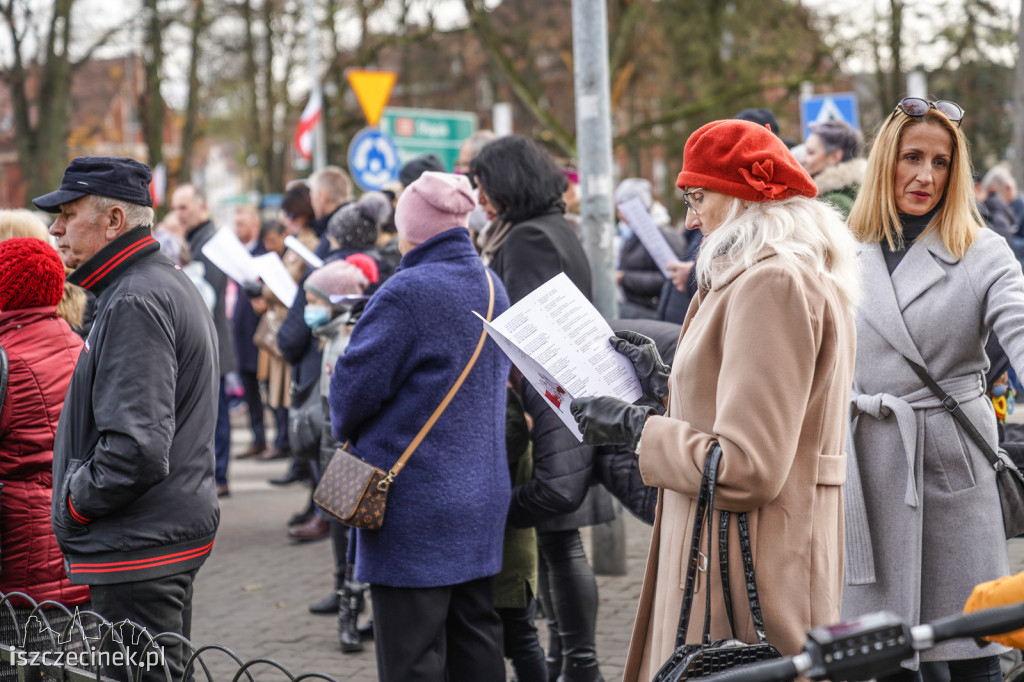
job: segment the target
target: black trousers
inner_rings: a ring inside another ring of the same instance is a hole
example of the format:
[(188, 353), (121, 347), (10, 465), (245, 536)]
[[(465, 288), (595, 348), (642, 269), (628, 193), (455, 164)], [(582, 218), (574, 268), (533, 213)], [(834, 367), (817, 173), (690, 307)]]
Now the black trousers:
[(919, 671), (912, 671), (904, 669), (896, 673), (876, 678), (881, 682), (937, 682), (944, 680), (951, 682), (999, 682), (1003, 679), (998, 656), (989, 656), (975, 659), (967, 659), (944, 662), (932, 662), (922, 663)]
[(266, 439), (264, 421), (264, 405), (261, 398), (259, 382), (255, 371), (240, 371), (239, 373), (244, 391), (244, 399), (247, 405), (251, 429), (253, 433), (255, 447), (266, 447)]
[(493, 606), (493, 578), (489, 577), (455, 585), (432, 588), (399, 588), (372, 584), (370, 588), (374, 623), (374, 636), (379, 682), (461, 682), (467, 680), (505, 680), (505, 671), (502, 650), (502, 624)]
[[(144, 628), (149, 635), (154, 636), (166, 632), (175, 633), (189, 639), (191, 625), (193, 585), (198, 569), (187, 572), (143, 581), (105, 585), (89, 585), (93, 610), (112, 624), (117, 624), (127, 620)], [(134, 666), (104, 666), (104, 674), (116, 680), (135, 680), (138, 668), (142, 668), (142, 682), (165, 682), (167, 678), (162, 664), (142, 652), (149, 639), (129, 626), (118, 629), (129, 655), (135, 653)], [(173, 681), (177, 682), (182, 679), (184, 665), (191, 653), (183, 643), (171, 638), (161, 638), (157, 642)], [(109, 648), (113, 656), (121, 648), (115, 645)]]

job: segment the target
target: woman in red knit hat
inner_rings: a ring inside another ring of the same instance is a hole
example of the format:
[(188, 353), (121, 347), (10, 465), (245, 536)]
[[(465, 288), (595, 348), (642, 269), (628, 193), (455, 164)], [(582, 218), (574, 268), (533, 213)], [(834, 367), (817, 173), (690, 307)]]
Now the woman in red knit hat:
[[(699, 291), (689, 308), (670, 374), (648, 338), (621, 331), (611, 344), (634, 362), (646, 396), (664, 404), (667, 413), (608, 397), (578, 398), (570, 406), (588, 443), (623, 442), (635, 448), (644, 482), (660, 489), (649, 559), (624, 676), (626, 682), (650, 680), (674, 651), (691, 548), (690, 540), (705, 463), (714, 443), (722, 447), (714, 508), (747, 514), (764, 630), (783, 655), (799, 652), (808, 628), (838, 620), (843, 570), (843, 522), (842, 485), (845, 479), (846, 408), (855, 355), (854, 308), (859, 292), (854, 242), (835, 209), (817, 200), (815, 184), (785, 146), (769, 129), (745, 120), (711, 122), (694, 132), (685, 145), (683, 168), (676, 181), (687, 202), (686, 229), (702, 231), (703, 241), (696, 264)], [(733, 637), (752, 644), (757, 641), (742, 564), (739, 525), (735, 517), (729, 525), (729, 584), (735, 629), (727, 616), (717, 549), (704, 559), (694, 592), (687, 643), (700, 642), (707, 589), (711, 589), (711, 639)], [(718, 548), (718, 514), (713, 545)]]
[[(88, 586), (72, 586), (66, 576), (62, 554), (50, 525), (53, 441), (68, 385), (84, 342), (56, 312), (64, 291), (64, 266), (55, 248), (36, 238), (13, 238), (0, 242), (0, 343), (8, 358), (7, 388), (0, 410), (0, 521), (0, 592), (7, 594), (20, 590), (36, 601), (52, 600), (72, 608), (89, 600)], [(15, 632), (5, 617), (0, 641), (12, 645)], [(23, 627), (30, 611), (27, 601), (17, 600), (19, 623)], [(50, 627), (60, 631), (68, 622), (57, 614), (50, 617)], [(4, 675), (16, 673), (16, 669), (1, 665)], [(30, 630), (29, 637), (41, 634)]]

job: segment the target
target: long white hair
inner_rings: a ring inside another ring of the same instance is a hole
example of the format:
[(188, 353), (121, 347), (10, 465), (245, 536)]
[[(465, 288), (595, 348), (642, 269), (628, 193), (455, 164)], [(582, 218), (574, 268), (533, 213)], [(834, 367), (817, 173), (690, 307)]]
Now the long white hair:
[(721, 226), (703, 239), (696, 265), (696, 276), (700, 286), (710, 288), (712, 281), (712, 263), (724, 258), (728, 264), (753, 265), (762, 249), (771, 247), (782, 259), (809, 264), (819, 275), (834, 284), (844, 305), (853, 313), (860, 298), (860, 279), (856, 253), (856, 243), (838, 211), (829, 204), (820, 200), (798, 196), (780, 201), (750, 202), (734, 198)]

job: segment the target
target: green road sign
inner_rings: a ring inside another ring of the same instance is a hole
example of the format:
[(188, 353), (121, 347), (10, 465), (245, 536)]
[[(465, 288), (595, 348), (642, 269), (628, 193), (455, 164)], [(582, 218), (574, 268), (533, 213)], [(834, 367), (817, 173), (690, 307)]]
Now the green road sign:
[(401, 165), (413, 158), (429, 153), (437, 155), (443, 162), (447, 171), (453, 171), (461, 143), (477, 130), (478, 116), (473, 112), (394, 107), (386, 107), (379, 122), (380, 131), (391, 137), (398, 149)]

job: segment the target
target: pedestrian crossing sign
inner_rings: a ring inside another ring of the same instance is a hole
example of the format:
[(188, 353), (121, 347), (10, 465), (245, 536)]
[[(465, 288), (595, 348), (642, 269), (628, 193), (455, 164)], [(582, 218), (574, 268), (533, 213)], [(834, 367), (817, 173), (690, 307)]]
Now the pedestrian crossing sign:
[(801, 127), (804, 141), (810, 135), (810, 124), (830, 120), (842, 120), (855, 129), (859, 129), (858, 103), (856, 94), (851, 92), (844, 93), (829, 93), (800, 97)]

